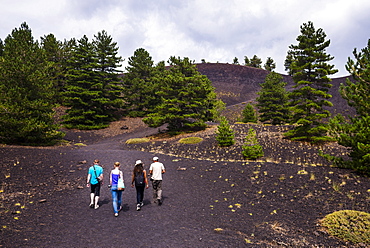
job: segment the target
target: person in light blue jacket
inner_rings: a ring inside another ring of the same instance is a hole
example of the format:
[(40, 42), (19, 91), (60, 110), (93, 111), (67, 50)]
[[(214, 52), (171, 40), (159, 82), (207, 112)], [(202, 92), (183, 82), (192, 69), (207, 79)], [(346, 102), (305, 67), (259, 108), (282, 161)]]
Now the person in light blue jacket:
[(103, 183), (103, 169), (99, 164), (99, 160), (95, 159), (94, 164), (90, 167), (88, 171), (87, 182), (87, 187), (91, 187), (90, 196), (90, 205), (88, 205), (92, 208), (98, 209), (99, 207), (98, 203), (100, 194), (100, 190), (101, 186)]

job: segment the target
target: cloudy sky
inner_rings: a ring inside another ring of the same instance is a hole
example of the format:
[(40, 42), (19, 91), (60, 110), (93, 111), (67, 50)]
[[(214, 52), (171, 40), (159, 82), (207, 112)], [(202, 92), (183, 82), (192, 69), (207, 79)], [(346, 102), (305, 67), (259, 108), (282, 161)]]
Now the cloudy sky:
[[(35, 39), (39, 40), (42, 36), (52, 33), (60, 40), (75, 38), (79, 39), (86, 34), (91, 40), (99, 31), (106, 30), (118, 44), (120, 55), (126, 60), (139, 48), (143, 48), (149, 52), (155, 63), (163, 60), (167, 61), (170, 56), (188, 57), (198, 63), (203, 59), (208, 62), (232, 63), (234, 58), (238, 58), (240, 63), (244, 63), (244, 56), (252, 57), (256, 54), (265, 64), (267, 56), (273, 58), (277, 66), (276, 72), (285, 74), (283, 64), (289, 45), (297, 43), (296, 39), (300, 32), (300, 25), (312, 21), (316, 29), (322, 28), (331, 42), (327, 52), (336, 58), (330, 62), (340, 71), (334, 77), (348, 75), (344, 67), (354, 48), (361, 49), (365, 47), (370, 36), (370, 0), (244, 0), (0, 0), (0, 37), (3, 41), (14, 28), (18, 28), (25, 21), (31, 29)], [(127, 62), (123, 62), (123, 68), (127, 66)]]

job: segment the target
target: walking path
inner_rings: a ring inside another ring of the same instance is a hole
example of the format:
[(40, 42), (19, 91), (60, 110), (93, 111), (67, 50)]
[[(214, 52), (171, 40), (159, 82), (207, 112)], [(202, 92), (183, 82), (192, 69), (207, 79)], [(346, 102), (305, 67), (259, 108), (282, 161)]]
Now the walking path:
[[(125, 150), (119, 143), (129, 138), (144, 137), (155, 130), (145, 129), (137, 133), (129, 133), (103, 139), (91, 135), (85, 141), (79, 132), (69, 134), (65, 138), (88, 145), (77, 147), (38, 148), (5, 146), (0, 148), (1, 172), (5, 178), (1, 183), (0, 206), (0, 247), (168, 247), (356, 247), (328, 236), (317, 224), (319, 219), (329, 213), (342, 209), (368, 211), (370, 204), (368, 196), (370, 187), (370, 181), (347, 170), (322, 166), (306, 166), (290, 163), (254, 162), (236, 162), (189, 159), (145, 152)], [(125, 175), (126, 185), (130, 186), (130, 175), (137, 158), (143, 161), (147, 170), (153, 156), (158, 156), (166, 168), (163, 183), (163, 202), (161, 206), (151, 203), (152, 192), (151, 188), (145, 190), (144, 205), (141, 211), (136, 211), (136, 196), (134, 188), (128, 187), (123, 194), (123, 208), (118, 217), (114, 217), (110, 193), (107, 181), (114, 162), (119, 161)], [(94, 159), (99, 159), (105, 170), (106, 182), (101, 191), (100, 208), (96, 210), (89, 208), (89, 189), (85, 187), (88, 167)], [(199, 145), (196, 150), (207, 152), (206, 148)], [(343, 185), (338, 189), (334, 188), (334, 183)], [(184, 146), (182, 153), (186, 154), (188, 146)], [(86, 164), (78, 163), (87, 160)]]

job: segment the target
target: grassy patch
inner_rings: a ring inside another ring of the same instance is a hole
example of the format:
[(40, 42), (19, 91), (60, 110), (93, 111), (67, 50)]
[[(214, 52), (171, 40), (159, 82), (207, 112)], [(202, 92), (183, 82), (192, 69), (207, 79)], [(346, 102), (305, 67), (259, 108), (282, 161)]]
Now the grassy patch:
[(82, 143), (76, 143), (73, 145), (80, 146), (88, 146), (86, 144)]
[(370, 214), (365, 212), (350, 210), (342, 210), (326, 215), (321, 221), (322, 226), (326, 227), (329, 234), (345, 241), (349, 241), (355, 243), (361, 243), (370, 244)]
[(196, 144), (202, 141), (203, 139), (199, 137), (186, 137), (188, 138), (183, 138), (178, 141), (179, 143), (186, 144)]
[(124, 143), (129, 144), (136, 144), (148, 142), (151, 140), (147, 138), (131, 138), (133, 139), (129, 139)]

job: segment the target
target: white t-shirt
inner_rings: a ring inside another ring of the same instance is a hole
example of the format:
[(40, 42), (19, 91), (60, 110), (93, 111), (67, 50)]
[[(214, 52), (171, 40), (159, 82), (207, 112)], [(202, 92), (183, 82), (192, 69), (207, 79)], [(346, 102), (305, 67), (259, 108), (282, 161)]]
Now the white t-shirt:
[(155, 162), (150, 165), (149, 171), (152, 171), (152, 179), (155, 180), (162, 180), (162, 170), (165, 170), (164, 165), (162, 163), (158, 162)]

